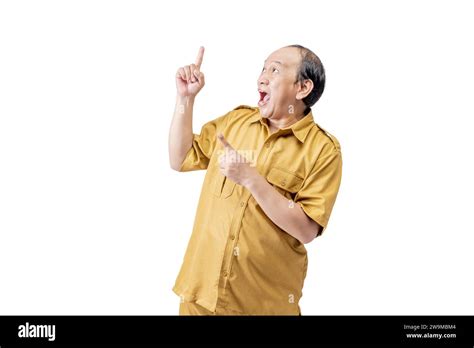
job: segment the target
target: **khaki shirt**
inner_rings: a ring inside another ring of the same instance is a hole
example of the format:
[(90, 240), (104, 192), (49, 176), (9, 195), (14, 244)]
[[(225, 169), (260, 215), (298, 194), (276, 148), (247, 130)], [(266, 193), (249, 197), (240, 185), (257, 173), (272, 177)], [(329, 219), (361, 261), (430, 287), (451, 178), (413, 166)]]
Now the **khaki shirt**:
[(213, 312), (219, 306), (243, 314), (272, 315), (296, 315), (300, 313), (299, 302), (307, 269), (307, 254), (304, 244), (275, 225), (266, 215), (248, 190), (223, 176), (219, 171), (218, 156), (223, 153), (223, 148), (216, 136), (221, 132), (231, 146), (253, 162), (259, 173), (292, 203), (300, 205), (306, 214), (325, 230), (340, 186), (342, 170), (342, 157), (339, 142), (315, 123), (311, 112), (293, 125), (270, 134), (266, 121), (255, 107), (240, 106), (226, 114), (205, 124), (199, 135), (194, 134), (192, 147), (187, 154), (179, 171), (207, 169), (199, 201), (192, 234), (173, 290), (184, 301), (194, 302)]

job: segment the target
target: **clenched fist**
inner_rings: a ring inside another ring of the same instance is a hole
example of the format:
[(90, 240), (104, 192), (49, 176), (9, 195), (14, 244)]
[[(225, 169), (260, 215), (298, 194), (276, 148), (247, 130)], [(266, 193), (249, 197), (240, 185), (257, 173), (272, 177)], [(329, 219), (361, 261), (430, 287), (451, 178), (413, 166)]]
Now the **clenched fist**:
[(183, 67), (179, 68), (176, 74), (176, 82), (177, 92), (180, 97), (192, 97), (196, 96), (205, 84), (204, 78), (204, 74), (200, 70), (203, 59), (204, 47), (201, 46), (196, 59), (195, 64), (188, 65)]

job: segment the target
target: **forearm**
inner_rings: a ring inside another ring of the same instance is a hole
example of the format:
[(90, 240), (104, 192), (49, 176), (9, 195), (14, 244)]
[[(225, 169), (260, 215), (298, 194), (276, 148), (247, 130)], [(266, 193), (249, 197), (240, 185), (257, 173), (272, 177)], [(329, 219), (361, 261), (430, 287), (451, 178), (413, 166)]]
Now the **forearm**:
[(174, 114), (171, 123), (169, 134), (169, 159), (171, 168), (175, 170), (179, 170), (184, 160), (187, 153), (192, 146), (193, 138), (192, 120), (194, 101), (194, 97), (182, 97), (178, 95), (176, 98), (176, 102)]
[(303, 243), (308, 243), (316, 237), (319, 231), (320, 227), (316, 222), (311, 219), (305, 214), (300, 205), (290, 201), (276, 190), (271, 184), (269, 184), (263, 176), (257, 174), (246, 186), (249, 190), (266, 215), (280, 228)]

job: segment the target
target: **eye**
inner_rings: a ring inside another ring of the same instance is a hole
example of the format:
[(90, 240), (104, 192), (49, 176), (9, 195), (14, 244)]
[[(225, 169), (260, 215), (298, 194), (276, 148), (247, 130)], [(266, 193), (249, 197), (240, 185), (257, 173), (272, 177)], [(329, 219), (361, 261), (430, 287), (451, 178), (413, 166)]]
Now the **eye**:
[(266, 71), (265, 67), (262, 68), (262, 73)]
[(277, 68), (273, 67), (272, 69), (272, 73), (279, 72), (279, 70)]

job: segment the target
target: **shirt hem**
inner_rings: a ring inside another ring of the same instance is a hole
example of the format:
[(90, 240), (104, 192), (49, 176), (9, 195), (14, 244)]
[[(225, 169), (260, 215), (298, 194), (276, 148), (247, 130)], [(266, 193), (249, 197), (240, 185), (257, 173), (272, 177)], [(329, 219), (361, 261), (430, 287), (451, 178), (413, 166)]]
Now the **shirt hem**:
[(216, 306), (211, 305), (211, 302), (210, 302), (205, 299), (201, 298), (197, 298), (196, 296), (192, 295), (188, 295), (181, 291), (179, 287), (175, 285), (172, 289), (173, 292), (185, 301), (189, 302), (193, 302), (197, 304), (214, 313), (215, 313), (216, 309)]

